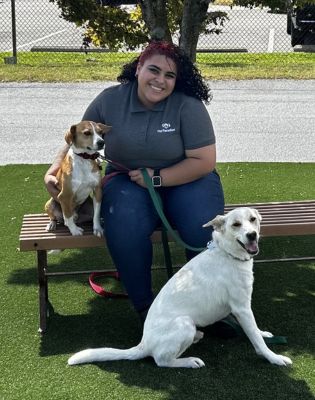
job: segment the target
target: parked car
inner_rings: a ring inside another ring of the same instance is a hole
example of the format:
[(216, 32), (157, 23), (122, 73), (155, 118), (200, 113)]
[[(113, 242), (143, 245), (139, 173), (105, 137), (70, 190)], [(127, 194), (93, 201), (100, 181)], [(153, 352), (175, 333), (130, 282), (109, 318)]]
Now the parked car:
[(291, 35), (291, 45), (294, 46), (300, 44), (310, 45), (313, 44), (315, 45), (315, 4), (307, 4), (302, 7), (295, 6), (293, 0), (288, 0), (287, 19), (287, 33)]

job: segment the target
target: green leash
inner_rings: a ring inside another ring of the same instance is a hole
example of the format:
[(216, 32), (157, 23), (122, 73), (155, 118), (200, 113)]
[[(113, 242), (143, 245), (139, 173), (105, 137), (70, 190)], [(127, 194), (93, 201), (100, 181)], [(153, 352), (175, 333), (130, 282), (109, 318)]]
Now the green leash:
[(142, 173), (145, 183), (155, 207), (156, 210), (166, 230), (174, 239), (177, 243), (187, 249), (198, 252), (205, 250), (205, 248), (199, 248), (193, 247), (187, 244), (181, 239), (177, 233), (171, 226), (166, 218), (164, 213), (162, 209), (162, 202), (160, 197), (158, 193), (154, 189), (151, 180), (148, 173), (146, 169), (142, 169)]
[[(177, 243), (187, 249), (200, 252), (206, 249), (204, 248), (196, 248), (191, 246), (187, 244), (181, 239), (177, 233), (171, 226), (166, 218), (164, 213), (162, 209), (162, 202), (160, 197), (158, 193), (154, 189), (151, 179), (146, 169), (144, 167), (141, 171), (147, 188), (150, 194), (152, 200), (154, 204), (156, 210), (163, 224), (164, 229), (171, 234), (171, 235)], [(232, 316), (229, 316), (221, 321), (228, 325), (236, 332), (238, 336), (242, 337), (246, 336), (240, 325), (238, 323)], [(274, 336), (269, 338), (265, 337), (263, 338), (266, 344), (286, 344), (287, 342), (286, 337), (280, 336)]]
[[(234, 331), (235, 331), (238, 336), (242, 337), (246, 337), (246, 336), (243, 330), (237, 321), (234, 316), (230, 315), (220, 321), (230, 326)], [(271, 337), (263, 337), (264, 340), (266, 344), (287, 344), (287, 338), (283, 336), (273, 336)]]

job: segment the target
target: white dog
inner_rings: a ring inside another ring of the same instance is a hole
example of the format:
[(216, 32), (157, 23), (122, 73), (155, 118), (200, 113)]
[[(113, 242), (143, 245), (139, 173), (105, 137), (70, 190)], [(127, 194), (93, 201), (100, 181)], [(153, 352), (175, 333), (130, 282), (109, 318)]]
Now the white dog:
[(123, 359), (135, 360), (152, 356), (159, 367), (176, 367), (199, 368), (205, 365), (201, 358), (191, 357), (179, 358), (191, 344), (200, 340), (204, 335), (195, 327), (204, 327), (222, 319), (231, 313), (235, 316), (256, 350), (256, 353), (264, 357), (271, 363), (283, 366), (293, 363), (288, 357), (275, 354), (266, 345), (263, 337), (272, 337), (272, 333), (260, 331), (257, 326), (251, 307), (251, 298), (253, 286), (253, 262), (252, 257), (258, 253), (258, 242), (261, 217), (257, 210), (248, 208), (236, 208), (224, 216), (218, 216), (203, 226), (214, 226), (213, 241), (209, 248), (191, 260), (166, 283), (150, 307), (144, 326), (143, 336), (139, 345), (126, 350), (122, 350), (110, 348), (88, 349), (75, 354), (68, 361), (68, 365)]

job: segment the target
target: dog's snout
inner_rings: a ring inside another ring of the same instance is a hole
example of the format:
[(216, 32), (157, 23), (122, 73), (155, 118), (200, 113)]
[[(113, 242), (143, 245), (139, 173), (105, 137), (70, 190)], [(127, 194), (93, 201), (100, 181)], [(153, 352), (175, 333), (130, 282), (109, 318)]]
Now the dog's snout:
[(253, 241), (255, 241), (257, 238), (257, 234), (254, 230), (253, 232), (247, 233), (246, 235), (248, 239), (248, 240)]
[(98, 139), (97, 142), (97, 147), (98, 149), (102, 149), (103, 148), (105, 143), (103, 139)]

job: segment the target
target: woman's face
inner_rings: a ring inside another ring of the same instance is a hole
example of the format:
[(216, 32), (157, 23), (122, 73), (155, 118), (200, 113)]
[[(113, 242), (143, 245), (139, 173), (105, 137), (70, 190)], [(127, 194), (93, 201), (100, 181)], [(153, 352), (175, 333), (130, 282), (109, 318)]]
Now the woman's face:
[(175, 62), (171, 59), (163, 55), (156, 54), (145, 60), (143, 64), (138, 63), (137, 69), (138, 83), (138, 96), (143, 105), (148, 108), (152, 108), (157, 103), (165, 99), (173, 92), (176, 82), (177, 68)]

